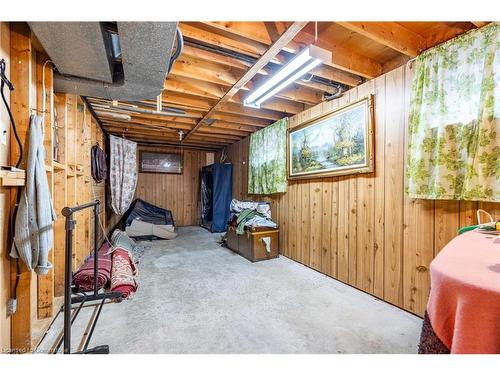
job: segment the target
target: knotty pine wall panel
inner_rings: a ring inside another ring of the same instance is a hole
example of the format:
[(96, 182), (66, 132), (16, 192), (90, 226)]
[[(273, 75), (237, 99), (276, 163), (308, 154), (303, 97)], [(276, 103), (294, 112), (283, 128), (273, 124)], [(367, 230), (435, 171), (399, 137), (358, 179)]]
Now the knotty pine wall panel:
[(430, 285), (429, 264), (442, 247), (455, 236), (459, 227), (476, 223), (476, 208), (482, 208), (500, 218), (500, 204), (494, 203), (420, 200), (408, 198), (404, 193), (405, 185), (406, 135), (410, 87), (412, 72), (411, 67), (401, 67), (349, 91), (341, 98), (315, 106), (290, 118), (291, 128), (321, 114), (370, 94), (375, 96), (375, 172), (369, 174), (289, 181), (287, 193), (268, 196), (251, 196), (247, 195), (248, 138), (227, 147), (228, 160), (234, 164), (233, 183), (233, 196), (239, 199), (267, 200), (272, 204), (273, 216), (280, 226), (280, 251), (285, 256), (416, 314), (422, 316), (426, 306)]
[[(197, 225), (199, 221), (199, 188), (200, 184), (199, 179), (200, 170), (204, 166), (213, 162), (213, 152), (185, 149), (183, 159), (184, 167), (183, 174), (139, 173), (135, 196), (160, 207), (171, 210), (173, 214), (176, 225), (181, 226)], [(159, 147), (139, 146), (139, 150), (165, 152), (179, 152), (179, 148)]]

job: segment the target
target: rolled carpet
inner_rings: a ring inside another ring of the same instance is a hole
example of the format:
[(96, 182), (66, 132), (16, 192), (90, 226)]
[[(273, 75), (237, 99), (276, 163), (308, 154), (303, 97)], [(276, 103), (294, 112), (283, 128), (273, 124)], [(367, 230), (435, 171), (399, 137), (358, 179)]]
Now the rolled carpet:
[[(94, 258), (92, 254), (91, 256), (87, 257), (84, 263), (73, 275), (73, 282), (81, 291), (92, 291), (94, 286)], [(111, 254), (107, 254), (109, 250), (110, 246), (106, 241), (98, 251), (98, 273), (97, 280), (99, 289), (109, 284), (112, 265), (112, 259)]]
[(135, 279), (136, 269), (134, 264), (127, 250), (119, 247), (113, 251), (112, 261), (111, 282), (111, 292), (120, 292), (125, 299), (132, 295), (137, 289), (137, 284)]

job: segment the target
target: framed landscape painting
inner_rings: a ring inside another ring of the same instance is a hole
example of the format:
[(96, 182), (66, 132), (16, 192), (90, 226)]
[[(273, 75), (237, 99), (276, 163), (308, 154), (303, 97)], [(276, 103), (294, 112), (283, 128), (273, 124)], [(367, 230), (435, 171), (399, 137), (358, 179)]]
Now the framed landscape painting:
[(139, 171), (141, 173), (161, 173), (178, 174), (182, 174), (182, 155), (176, 153), (154, 152), (140, 150)]
[(303, 124), (289, 131), (288, 136), (287, 162), (289, 179), (309, 178), (344, 175), (373, 172), (374, 159), (373, 132), (373, 96), (370, 96), (353, 103), (337, 109), (327, 114)]

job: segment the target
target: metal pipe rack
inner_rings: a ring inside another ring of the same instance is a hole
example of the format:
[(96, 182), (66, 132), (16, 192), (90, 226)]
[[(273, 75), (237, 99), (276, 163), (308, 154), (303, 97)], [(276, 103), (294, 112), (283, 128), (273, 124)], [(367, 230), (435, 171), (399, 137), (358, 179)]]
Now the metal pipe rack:
[[(88, 349), (89, 344), (103, 306), (106, 299), (112, 299), (121, 300), (121, 293), (117, 292), (107, 292), (99, 293), (98, 278), (98, 258), (99, 240), (98, 242), (100, 204), (100, 200), (95, 200), (82, 205), (71, 207), (64, 207), (61, 212), (65, 219), (65, 229), (66, 233), (65, 246), (65, 287), (63, 311), (64, 311), (64, 323), (63, 334), (56, 347), (54, 354), (57, 353), (62, 342), (64, 343), (63, 350), (63, 354), (71, 354), (71, 326), (79, 312), (86, 302), (101, 300), (99, 308), (99, 313), (95, 315), (91, 330), (87, 337), (82, 351), (74, 354), (109, 354), (109, 345), (101, 345)], [(88, 294), (73, 296), (72, 289), (72, 284), (73, 234), (76, 224), (73, 213), (93, 207), (94, 216), (94, 282), (92, 294)], [(72, 316), (72, 304), (79, 303), (76, 313)]]

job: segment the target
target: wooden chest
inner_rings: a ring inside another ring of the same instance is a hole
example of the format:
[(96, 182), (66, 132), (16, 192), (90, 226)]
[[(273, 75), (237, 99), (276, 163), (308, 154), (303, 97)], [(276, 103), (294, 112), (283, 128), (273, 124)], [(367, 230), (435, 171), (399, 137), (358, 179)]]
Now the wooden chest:
[(228, 227), (227, 236), (227, 247), (253, 262), (279, 257), (279, 229), (275, 228), (256, 228), (252, 230), (245, 230), (244, 234), (238, 235), (234, 227)]

